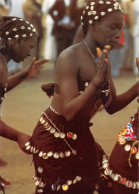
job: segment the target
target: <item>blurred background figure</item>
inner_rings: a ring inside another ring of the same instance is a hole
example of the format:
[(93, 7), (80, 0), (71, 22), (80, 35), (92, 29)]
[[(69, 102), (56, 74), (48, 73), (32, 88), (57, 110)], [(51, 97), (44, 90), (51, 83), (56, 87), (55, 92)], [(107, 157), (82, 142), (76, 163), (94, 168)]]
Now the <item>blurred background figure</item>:
[(42, 9), (42, 15), (43, 13), (42, 19), (42, 23), (44, 30), (43, 28), (44, 32), (44, 37), (43, 54), (44, 58), (46, 58), (50, 59), (51, 62), (54, 62), (56, 60), (57, 54), (57, 46), (56, 42), (55, 37), (52, 33), (53, 28), (54, 24), (54, 20), (53, 19), (49, 13), (49, 11), (52, 7), (56, 1), (57, 0), (43, 0)]
[[(10, 4), (10, 8), (9, 11), (8, 16), (16, 16), (24, 19), (24, 15), (22, 5), (23, 7), (23, 1), (25, 0), (16, 1), (18, 0), (7, 0), (7, 3)], [(9, 74), (13, 74), (21, 70), (22, 68), (22, 61), (21, 63), (17, 63), (12, 60), (10, 60), (8, 64), (8, 68)]]
[[(133, 33), (134, 20), (134, 16), (133, 7), (132, 9), (133, 0), (122, 0), (121, 3), (122, 9), (123, 7), (124, 15), (124, 27), (123, 25), (125, 40), (124, 49), (124, 53), (123, 68), (132, 70), (133, 68), (133, 51), (134, 53), (133, 48), (133, 36), (132, 32)], [(136, 61), (135, 64), (136, 66)]]
[(135, 15), (134, 19), (135, 17), (135, 23), (133, 31), (134, 45), (134, 64), (133, 62), (134, 66), (133, 66), (134, 68), (134, 74), (137, 75), (138, 75), (138, 70), (136, 66), (136, 57), (139, 57), (139, 0), (134, 0), (133, 3), (134, 17)]
[(40, 55), (41, 51), (41, 47), (43, 38), (43, 34), (42, 21), (41, 23), (42, 17), (42, 12), (41, 12), (43, 0), (22, 0), (24, 1), (23, 5), (24, 19), (33, 24), (37, 31), (38, 38), (37, 40), (37, 44), (36, 46), (32, 51), (30, 58), (27, 58), (24, 62), (24, 66), (32, 61), (32, 57), (36, 57), (37, 61), (41, 56)]
[(49, 11), (49, 13), (53, 19), (54, 21), (54, 26), (52, 32), (52, 33), (55, 37), (57, 42), (57, 56), (65, 49), (71, 45), (72, 43), (75, 32), (78, 27), (80, 23), (80, 18), (82, 11), (82, 7), (78, 6), (80, 5), (77, 0), (57, 0)]
[(11, 1), (9, 0), (0, 0), (0, 16), (7, 16), (9, 12), (11, 4)]
[[(112, 73), (113, 77), (117, 77), (121, 74), (120, 73), (121, 68), (123, 71), (128, 70), (133, 70), (133, 66), (135, 65), (135, 69), (136, 67), (136, 63), (137, 62), (133, 61), (134, 50), (133, 45), (133, 33), (134, 19), (133, 4), (133, 0), (119, 0), (120, 5), (121, 4), (123, 11), (124, 22), (123, 29), (121, 33), (121, 38), (119, 46), (120, 47), (115, 49), (110, 52), (110, 57)], [(133, 64), (134, 62), (134, 65)]]

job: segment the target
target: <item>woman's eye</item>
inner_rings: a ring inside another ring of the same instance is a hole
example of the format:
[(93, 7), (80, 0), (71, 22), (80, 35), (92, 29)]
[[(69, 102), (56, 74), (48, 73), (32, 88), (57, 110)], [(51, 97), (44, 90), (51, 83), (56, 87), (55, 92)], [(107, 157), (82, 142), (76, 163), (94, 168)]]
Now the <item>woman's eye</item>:
[(116, 29), (117, 27), (117, 25), (113, 25), (112, 24), (111, 29)]

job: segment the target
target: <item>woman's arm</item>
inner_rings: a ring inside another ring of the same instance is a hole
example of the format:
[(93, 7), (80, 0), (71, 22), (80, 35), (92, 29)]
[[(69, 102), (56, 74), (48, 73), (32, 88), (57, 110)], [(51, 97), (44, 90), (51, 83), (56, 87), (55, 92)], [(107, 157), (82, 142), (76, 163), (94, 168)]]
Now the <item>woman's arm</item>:
[(33, 76), (42, 68), (45, 66), (43, 64), (49, 61), (48, 59), (44, 59), (36, 61), (35, 62), (35, 58), (33, 58), (33, 60), (32, 64), (28, 67), (13, 75), (8, 77), (8, 86), (7, 91), (9, 91), (15, 87), (19, 84), (25, 79)]
[(17, 142), (21, 150), (27, 153), (28, 153), (30, 152), (26, 150), (25, 147), (25, 143), (29, 142), (31, 137), (28, 135), (19, 131), (18, 131), (7, 125), (1, 120), (0, 121), (0, 136), (1, 136), (10, 140), (15, 141)]
[[(85, 115), (85, 111), (88, 110), (88, 107), (93, 107), (99, 94), (100, 90), (95, 84), (99, 80), (100, 77), (104, 79), (102, 75), (103, 73), (105, 76), (105, 64), (101, 64), (103, 65), (99, 68), (103, 68), (103, 71), (99, 70), (97, 75), (93, 78), (89, 85), (81, 95), (79, 95), (79, 92), (77, 80), (78, 74), (80, 70), (77, 59), (73, 56), (69, 54), (67, 55), (69, 56), (64, 56), (65, 52), (59, 58), (57, 62), (56, 69), (56, 81), (60, 88), (60, 93), (62, 100), (62, 106), (64, 115), (67, 120), (71, 120), (72, 119), (76, 116), (80, 114)], [(94, 84), (94, 79), (95, 81), (95, 83)]]
[[(106, 106), (106, 110), (109, 114), (113, 114), (119, 111), (125, 107), (130, 103), (138, 96), (139, 92), (139, 82), (136, 83), (130, 88), (125, 92), (119, 95), (116, 94), (116, 92), (114, 84), (111, 78), (111, 84), (110, 88), (111, 90), (112, 100), (110, 104), (109, 104), (107, 108)], [(105, 104), (106, 98), (105, 96), (103, 99), (103, 103)]]

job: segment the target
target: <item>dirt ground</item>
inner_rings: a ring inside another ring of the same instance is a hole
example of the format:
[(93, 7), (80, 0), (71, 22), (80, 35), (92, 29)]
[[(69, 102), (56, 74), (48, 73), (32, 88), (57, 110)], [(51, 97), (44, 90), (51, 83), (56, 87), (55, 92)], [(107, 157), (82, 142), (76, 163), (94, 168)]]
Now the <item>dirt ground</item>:
[[(53, 80), (53, 64), (49, 63), (45, 68), (38, 73), (36, 77), (25, 81), (17, 87), (12, 91), (7, 94), (7, 98), (4, 105), (3, 120), (9, 125), (17, 129), (27, 133), (31, 135), (34, 128), (39, 118), (42, 111), (46, 109), (49, 104), (51, 100), (41, 90), (40, 85), (44, 84)], [(34, 172), (33, 164), (31, 164), (32, 160), (32, 156), (24, 154), (18, 147), (16, 143), (0, 137), (0, 157), (8, 163), (6, 166), (0, 168), (0, 174), (5, 178), (11, 181), (11, 185), (6, 188), (6, 194), (33, 194), (35, 189), (35, 185), (32, 179)], [(97, 142), (100, 143), (108, 155), (110, 154), (114, 145), (116, 141), (117, 134), (127, 123), (133, 115), (137, 110), (137, 103), (135, 99), (131, 104), (119, 112), (113, 115), (108, 115), (104, 110), (96, 114), (92, 121), (95, 124), (90, 128)], [(119, 94), (127, 89), (135, 83), (136, 79), (132, 72), (123, 72), (119, 78), (115, 78), (114, 81), (118, 94)]]

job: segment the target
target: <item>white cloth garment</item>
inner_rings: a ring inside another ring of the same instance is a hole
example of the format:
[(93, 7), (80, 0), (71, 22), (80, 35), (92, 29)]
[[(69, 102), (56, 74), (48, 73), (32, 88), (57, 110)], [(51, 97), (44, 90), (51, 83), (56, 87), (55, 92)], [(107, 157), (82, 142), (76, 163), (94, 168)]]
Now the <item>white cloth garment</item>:
[[(24, 18), (23, 8), (22, 7), (24, 0), (11, 0), (11, 5), (10, 9), (9, 16), (14, 16), (22, 18)], [(12, 60), (10, 60), (8, 64), (8, 69), (9, 73), (13, 73), (21, 69), (22, 69), (22, 61), (21, 63), (17, 63)]]
[(135, 75), (139, 75), (138, 69), (136, 65), (136, 57), (139, 57), (139, 0), (135, 0), (133, 6), (135, 17), (135, 24), (133, 30), (134, 46), (134, 73)]
[(50, 14), (49, 13), (50, 8), (53, 6), (56, 0), (44, 0), (43, 3), (42, 8), (42, 12), (46, 14), (47, 14), (45, 23), (46, 25), (46, 38), (44, 52), (44, 57), (50, 59), (51, 62), (55, 61), (55, 60), (57, 56), (57, 49), (55, 37), (52, 35), (52, 31), (54, 23), (54, 22)]

